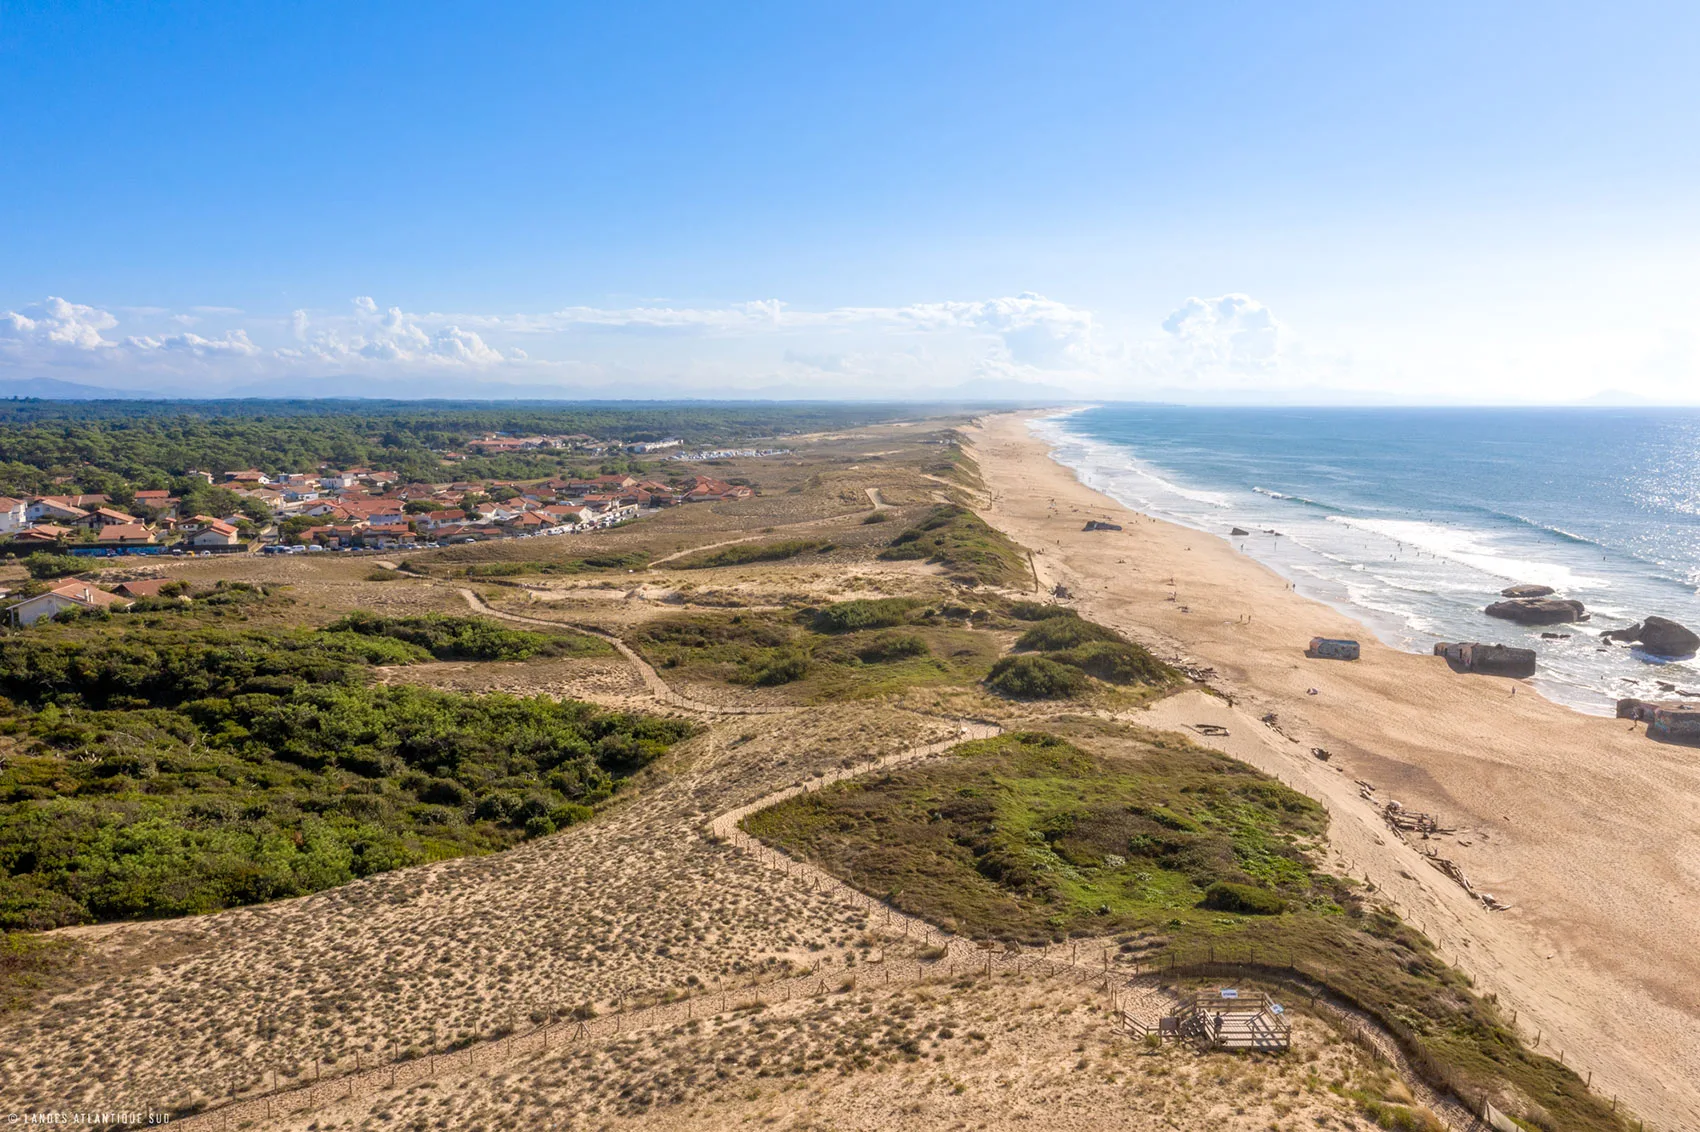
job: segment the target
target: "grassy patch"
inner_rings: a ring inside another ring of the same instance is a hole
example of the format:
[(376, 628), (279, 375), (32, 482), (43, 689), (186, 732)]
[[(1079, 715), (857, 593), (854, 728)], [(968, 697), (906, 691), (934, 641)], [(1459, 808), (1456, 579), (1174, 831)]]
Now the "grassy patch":
[(826, 552), (833, 548), (832, 544), (818, 540), (786, 540), (766, 543), (739, 543), (682, 558), (671, 564), (678, 569), (693, 569), (723, 567), (790, 559), (811, 552)]
[(1013, 604), (1009, 612), (1018, 619), (1034, 623), (1015, 640), (1016, 653), (1039, 653), (1005, 658), (993, 671), (987, 685), (997, 693), (1021, 699), (1054, 699), (1071, 697), (1085, 690), (1085, 683), (1062, 675), (1058, 669), (1073, 669), (1109, 684), (1162, 686), (1178, 679), (1179, 674), (1139, 645), (1127, 640), (1111, 628), (1083, 619), (1073, 612), (1056, 606), (1024, 602)]
[(1370, 1010), (1400, 1036), (1425, 1074), (1476, 1097), (1485, 1091), (1539, 1099), (1554, 1128), (1615, 1130), (1624, 1127), (1571, 1071), (1522, 1047), (1493, 1006), (1472, 993), (1465, 978), (1442, 963), (1427, 940), (1384, 910), (1367, 905), (1353, 884), (1323, 873), (1314, 854), (1327, 828), (1322, 806), (1234, 760), (1172, 737), (1083, 720), (1060, 724), (1074, 739), (1028, 732), (960, 746), (954, 758), (908, 766), (799, 796), (746, 819), (747, 831), (923, 918), (970, 936), (1037, 942), (1074, 935), (1116, 934), (1146, 948), (1173, 947), (1201, 955), (1209, 948), (1260, 953), (1323, 973), (1337, 994)]
[(1012, 618), (1022, 621), (1040, 621), (1056, 617), (1079, 616), (1067, 607), (1053, 603), (1020, 600), (1009, 603), (1008, 612)]
[(69, 940), (21, 932), (0, 932), (0, 1015), (23, 1008), (42, 990), (49, 987), (74, 965), (79, 955), (79, 948)]
[(988, 674), (986, 687), (997, 694), (1020, 700), (1048, 700), (1072, 698), (1086, 692), (1090, 685), (1084, 673), (1077, 669), (1040, 656), (1021, 655), (1005, 657), (997, 661)]
[(1048, 651), (1069, 649), (1095, 642), (1120, 642), (1123, 638), (1115, 631), (1105, 626), (1086, 620), (1072, 613), (1049, 617), (1039, 621), (1031, 628), (1022, 633), (1015, 643), (1016, 651)]
[(935, 508), (918, 524), (900, 533), (878, 557), (888, 560), (925, 560), (944, 566), (953, 580), (969, 585), (1026, 585), (1030, 579), (1026, 559), (1021, 549), (966, 508), (946, 503)]
[(799, 702), (824, 702), (881, 695), (916, 686), (971, 685), (982, 679), (1010, 638), (1007, 634), (968, 629), (970, 609), (930, 607), (910, 598), (845, 603), (791, 615), (775, 613), (697, 613), (668, 616), (646, 623), (632, 634), (631, 643), (653, 664), (679, 679), (787, 687), (787, 697)]
[(910, 613), (923, 604), (919, 599), (905, 598), (882, 598), (878, 599), (859, 599), (836, 603), (821, 609), (811, 617), (811, 628), (820, 633), (840, 633), (868, 629), (894, 627), (903, 624)]

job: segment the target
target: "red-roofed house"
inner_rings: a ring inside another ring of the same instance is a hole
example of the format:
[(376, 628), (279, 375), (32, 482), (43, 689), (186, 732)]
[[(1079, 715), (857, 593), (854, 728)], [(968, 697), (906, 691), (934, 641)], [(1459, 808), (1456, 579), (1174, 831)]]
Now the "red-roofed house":
[(13, 537), (14, 541), (33, 543), (51, 543), (61, 541), (74, 534), (70, 528), (49, 524), (35, 524), (15, 533)]
[(105, 527), (133, 525), (139, 523), (136, 517), (109, 508), (101, 507), (72, 522), (73, 526), (99, 531)]
[(156, 542), (155, 533), (144, 525), (137, 523), (113, 524), (102, 528), (96, 536), (96, 544), (104, 547), (118, 547), (151, 545)]
[(238, 530), (234, 525), (215, 519), (207, 523), (199, 530), (184, 540), (185, 545), (197, 548), (229, 547), (238, 545), (240, 537)]
[(120, 595), (134, 599), (157, 597), (163, 587), (173, 583), (171, 578), (151, 578), (124, 582), (115, 587), (115, 592)]

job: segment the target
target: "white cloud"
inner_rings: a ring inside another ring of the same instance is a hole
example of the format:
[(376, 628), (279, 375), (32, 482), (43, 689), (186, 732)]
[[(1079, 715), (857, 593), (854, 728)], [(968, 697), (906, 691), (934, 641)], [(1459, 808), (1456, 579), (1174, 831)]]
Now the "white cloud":
[(161, 336), (130, 336), (125, 339), (125, 345), (134, 350), (144, 353), (180, 354), (198, 358), (219, 357), (254, 357), (263, 351), (249, 340), (246, 330), (236, 329), (216, 338), (209, 338), (190, 332)]
[(1174, 356), (1185, 371), (1192, 374), (1212, 370), (1243, 372), (1270, 369), (1280, 362), (1283, 327), (1268, 308), (1246, 294), (1232, 293), (1206, 299), (1191, 297), (1163, 322), (1163, 329), (1170, 335)]
[(121, 321), (105, 311), (55, 299), (0, 316), (0, 347), (13, 346), (1, 360), (71, 362), (146, 375), (151, 382), (173, 374), (201, 388), (264, 376), (387, 376), (465, 371), (477, 379), (498, 368), (536, 380), (582, 380), (587, 373), (619, 374), (627, 388), (732, 393), (783, 380), (832, 380), (834, 393), (876, 389), (917, 392), (934, 383), (956, 385), (977, 375), (1068, 381), (1102, 365), (1094, 313), (1028, 292), (994, 299), (800, 310), (774, 298), (715, 306), (572, 307), (541, 314), (416, 313), (360, 295), (341, 311), (295, 309), (282, 318), (246, 315), (234, 308), (196, 307), (180, 312), (151, 308), (121, 308), (124, 333), (106, 336)]
[(52, 351), (66, 350), (91, 351), (112, 347), (114, 343), (102, 337), (101, 332), (117, 325), (117, 319), (108, 312), (94, 307), (71, 303), (59, 297), (50, 297), (42, 303), (27, 306), (21, 311), (0, 311), (0, 341), (18, 347)]
[(293, 361), (310, 360), (352, 365), (418, 363), (440, 366), (489, 367), (505, 361), (501, 351), (488, 345), (478, 333), (453, 325), (429, 326), (434, 316), (413, 316), (394, 306), (381, 310), (370, 296), (354, 298), (352, 317), (326, 319), (324, 327), (314, 330), (307, 311), (295, 310), (291, 317), (291, 333), (296, 340), (305, 344), (305, 349), (286, 348), (275, 351), (277, 356)]

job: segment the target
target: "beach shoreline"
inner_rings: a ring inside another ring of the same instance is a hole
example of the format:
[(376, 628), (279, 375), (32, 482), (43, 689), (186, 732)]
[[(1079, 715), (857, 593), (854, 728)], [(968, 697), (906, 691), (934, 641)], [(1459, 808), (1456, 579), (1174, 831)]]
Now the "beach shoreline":
[[(1690, 943), (1700, 931), (1700, 844), (1696, 838), (1700, 752), (1653, 742), (1623, 721), (1590, 715), (1545, 698), (1524, 682), (1453, 673), (1441, 659), (1393, 648), (1339, 609), (1297, 594), (1286, 580), (1221, 537), (1141, 514), (1083, 485), (1029, 426), (1041, 413), (987, 417), (966, 431), (985, 484), (984, 517), (1032, 552), (1038, 590), (1064, 585), (1082, 613), (1115, 626), (1167, 657), (1213, 673), (1211, 682), (1233, 705), (1195, 693), (1164, 702), (1150, 713), (1154, 726), (1218, 722), (1231, 736), (1208, 741), (1322, 800), (1330, 808), (1337, 866), (1375, 886), (1518, 1018), (1520, 1031), (1594, 1076), (1595, 1087), (1622, 1099), (1659, 1128), (1700, 1127), (1700, 1051), (1668, 1038), (1700, 1024), (1700, 964)], [(1394, 834), (1358, 783), (1372, 783), (1374, 800), (1434, 814), (1455, 834), (1423, 841), (1510, 910), (1495, 912)], [(1351, 637), (1363, 642), (1357, 663), (1306, 659), (1303, 647), (1312, 636)], [(1118, 523), (1122, 531), (1082, 531), (1086, 519)]]

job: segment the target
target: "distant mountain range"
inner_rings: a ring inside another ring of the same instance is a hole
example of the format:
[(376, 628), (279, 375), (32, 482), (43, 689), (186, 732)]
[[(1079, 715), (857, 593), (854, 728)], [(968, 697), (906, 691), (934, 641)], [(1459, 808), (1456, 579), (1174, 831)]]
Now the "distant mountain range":
[(0, 398), (34, 398), (52, 400), (160, 399), (163, 395), (149, 391), (121, 390), (47, 378), (13, 379), (0, 379)]

